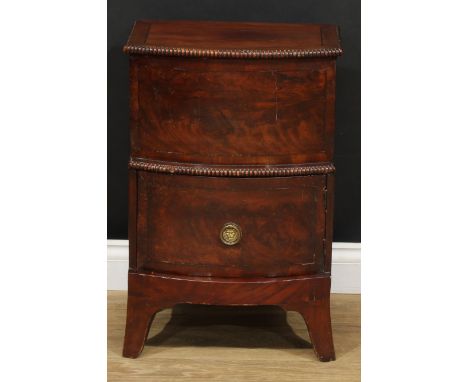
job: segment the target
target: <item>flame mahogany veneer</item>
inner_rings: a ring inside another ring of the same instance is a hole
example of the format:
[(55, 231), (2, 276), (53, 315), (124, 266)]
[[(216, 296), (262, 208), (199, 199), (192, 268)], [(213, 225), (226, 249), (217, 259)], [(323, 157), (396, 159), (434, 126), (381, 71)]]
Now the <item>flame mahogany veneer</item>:
[(135, 358), (141, 353), (153, 318), (158, 311), (180, 303), (231, 305), (279, 305), (285, 309), (298, 311), (304, 317), (316, 355), (322, 362), (335, 359), (330, 318), (330, 281), (333, 214), (334, 170), (333, 162), (335, 97), (335, 60), (342, 53), (337, 27), (328, 25), (165, 21), (138, 21), (135, 25), (124, 51), (130, 55), (131, 123), (131, 156), (129, 164), (129, 235), (130, 251), (127, 320), (123, 356)]

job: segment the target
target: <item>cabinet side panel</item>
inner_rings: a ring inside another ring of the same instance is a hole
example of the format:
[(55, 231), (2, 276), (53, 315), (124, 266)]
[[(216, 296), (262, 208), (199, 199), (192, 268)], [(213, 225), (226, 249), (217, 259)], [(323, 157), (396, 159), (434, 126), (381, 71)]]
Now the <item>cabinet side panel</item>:
[(326, 84), (326, 101), (325, 103), (326, 107), (325, 113), (325, 127), (326, 145), (327, 159), (333, 163), (334, 149), (335, 118), (336, 100), (336, 60), (330, 60), (329, 65), (326, 72), (327, 79)]
[(326, 217), (325, 244), (325, 251), (324, 272), (331, 272), (332, 254), (333, 229), (334, 213), (334, 200), (335, 178), (335, 174), (327, 174), (327, 186)]
[(136, 170), (129, 169), (128, 174), (128, 228), (129, 250), (129, 269), (133, 271), (137, 270), (137, 202), (138, 188)]
[(139, 82), (138, 78), (139, 66), (137, 60), (131, 56), (129, 63), (129, 75), (130, 97), (130, 143), (131, 151), (138, 150), (140, 149), (140, 146), (138, 138), (138, 126), (139, 104)]

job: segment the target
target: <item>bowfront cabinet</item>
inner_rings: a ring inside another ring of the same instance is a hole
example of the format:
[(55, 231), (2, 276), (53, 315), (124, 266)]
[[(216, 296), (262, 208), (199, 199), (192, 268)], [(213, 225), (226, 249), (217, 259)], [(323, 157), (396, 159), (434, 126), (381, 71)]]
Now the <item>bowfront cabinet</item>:
[(301, 313), (306, 322), (314, 349), (320, 361), (335, 359), (329, 310), (334, 178), (333, 156), (335, 115), (335, 59), (342, 53), (337, 27), (331, 25), (164, 21), (137, 21), (124, 50), (130, 57), (131, 157), (129, 163), (129, 225), (130, 259), (127, 322), (123, 355), (136, 358), (142, 350), (154, 315), (160, 310), (182, 303), (234, 305), (276, 305)]

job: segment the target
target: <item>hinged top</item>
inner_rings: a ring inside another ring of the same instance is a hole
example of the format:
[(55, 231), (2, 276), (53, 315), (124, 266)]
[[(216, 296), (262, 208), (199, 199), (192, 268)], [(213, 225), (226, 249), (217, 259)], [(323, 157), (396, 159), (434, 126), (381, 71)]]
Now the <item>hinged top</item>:
[(131, 54), (137, 54), (171, 56), (212, 57), (227, 58), (283, 58), (314, 57), (335, 57), (342, 54), (338, 29), (335, 25), (299, 24), (257, 23), (244, 22), (181, 21), (137, 21), (127, 43), (124, 48), (124, 52)]

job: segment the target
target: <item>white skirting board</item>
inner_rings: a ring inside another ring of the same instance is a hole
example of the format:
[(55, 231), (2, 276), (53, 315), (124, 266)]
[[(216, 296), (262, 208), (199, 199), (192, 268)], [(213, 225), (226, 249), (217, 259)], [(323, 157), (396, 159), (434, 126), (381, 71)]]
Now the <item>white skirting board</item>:
[[(361, 243), (333, 243), (332, 250), (332, 284), (331, 289), (332, 293), (343, 293), (360, 294), (361, 254)], [(128, 240), (107, 240), (107, 270), (108, 274), (107, 281), (107, 290), (127, 290), (128, 254)]]

